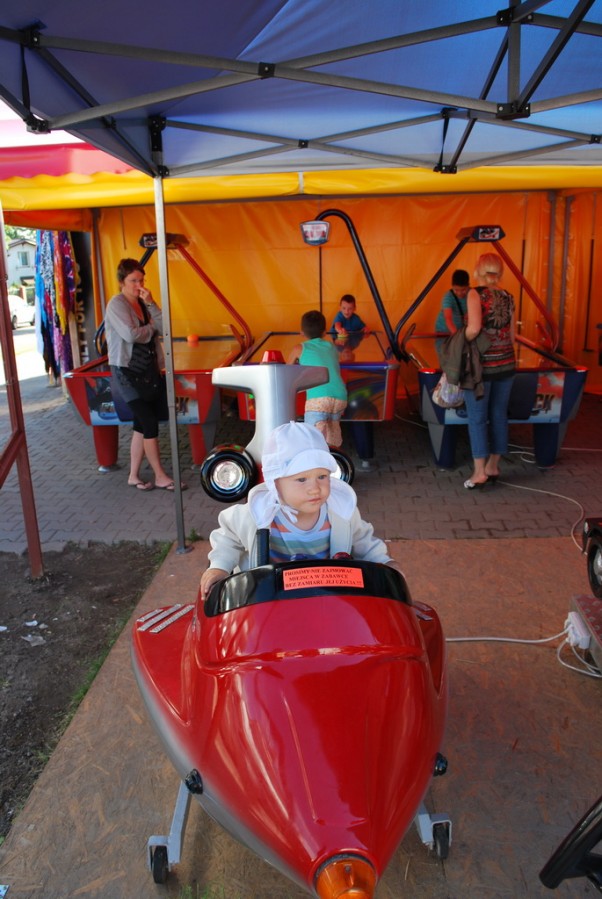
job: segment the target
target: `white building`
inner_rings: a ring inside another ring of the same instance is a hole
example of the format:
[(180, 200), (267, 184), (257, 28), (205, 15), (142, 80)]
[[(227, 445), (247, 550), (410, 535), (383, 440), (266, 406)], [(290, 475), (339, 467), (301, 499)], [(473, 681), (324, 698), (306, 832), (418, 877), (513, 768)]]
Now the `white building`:
[(36, 246), (35, 241), (25, 238), (18, 238), (8, 242), (7, 253), (8, 290), (12, 293), (19, 293), (25, 298), (33, 298), (33, 291), (35, 284), (35, 260)]

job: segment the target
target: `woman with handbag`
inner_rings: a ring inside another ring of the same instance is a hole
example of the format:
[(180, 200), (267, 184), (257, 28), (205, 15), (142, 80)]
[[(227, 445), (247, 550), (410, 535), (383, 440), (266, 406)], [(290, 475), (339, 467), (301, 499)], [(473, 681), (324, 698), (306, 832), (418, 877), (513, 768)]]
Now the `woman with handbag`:
[(467, 341), (474, 341), (482, 332), (490, 339), (490, 346), (481, 356), (484, 395), (478, 399), (474, 390), (465, 389), (464, 396), (468, 419), (468, 428), (473, 460), (473, 473), (464, 483), (465, 489), (474, 489), (496, 481), (499, 476), (499, 461), (508, 448), (508, 407), (516, 365), (514, 346), (514, 312), (515, 306), (513, 296), (499, 285), (504, 271), (502, 259), (496, 253), (487, 253), (480, 256), (475, 271), (475, 278), (481, 285), (469, 291), (467, 303), (468, 317), (465, 334)]
[[(145, 492), (156, 488), (174, 491), (174, 482), (162, 466), (158, 441), (159, 420), (166, 420), (168, 416), (164, 378), (161, 374), (158, 354), (162, 352), (157, 336), (162, 330), (162, 313), (148, 289), (144, 287), (145, 271), (136, 259), (126, 258), (118, 263), (117, 274), (120, 292), (111, 299), (105, 312), (105, 329), (109, 365), (112, 373), (113, 389), (130, 408), (133, 418), (133, 431), (130, 452), (130, 469), (127, 484)], [(138, 474), (145, 455), (153, 471), (156, 483), (142, 480)]]

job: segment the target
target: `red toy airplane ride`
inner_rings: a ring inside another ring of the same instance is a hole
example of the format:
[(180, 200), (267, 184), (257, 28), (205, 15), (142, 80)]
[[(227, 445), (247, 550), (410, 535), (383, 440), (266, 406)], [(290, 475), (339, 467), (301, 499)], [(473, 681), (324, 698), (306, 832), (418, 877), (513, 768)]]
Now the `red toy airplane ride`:
[(133, 637), (133, 663), (138, 684), (156, 730), (182, 780), (169, 836), (150, 837), (148, 858), (155, 882), (164, 882), (171, 867), (179, 861), (189, 802), (194, 795), (208, 813), (237, 839), (313, 895), (325, 899), (372, 899), (379, 877), (414, 819), (424, 843), (446, 858), (452, 836), (448, 817), (428, 815), (422, 803), (434, 774), (443, 773), (447, 764), (439, 752), (443, 737), (447, 701), (445, 643), (438, 616), (432, 608), (412, 601), (403, 577), (387, 566), (350, 559), (265, 565), (229, 577), (214, 587), (207, 601), (159, 609), (136, 620)]

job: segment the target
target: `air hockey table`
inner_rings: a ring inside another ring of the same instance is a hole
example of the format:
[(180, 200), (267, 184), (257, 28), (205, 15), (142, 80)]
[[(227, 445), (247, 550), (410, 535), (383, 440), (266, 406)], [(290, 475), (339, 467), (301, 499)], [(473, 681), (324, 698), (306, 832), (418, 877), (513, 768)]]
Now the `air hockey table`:
[[(243, 346), (234, 334), (198, 338), (198, 343), (191, 344), (184, 338), (173, 338), (174, 380), (177, 424), (188, 425), (193, 464), (200, 465), (213, 445), (221, 409), (219, 391), (212, 383), (213, 369), (230, 365), (240, 356)], [(132, 421), (130, 409), (111, 389), (112, 377), (106, 355), (65, 374), (65, 383), (77, 414), (85, 424), (91, 428), (99, 471), (110, 471), (117, 466), (119, 426)]]
[[(555, 465), (569, 422), (577, 415), (587, 376), (587, 369), (574, 364), (558, 353), (541, 347), (519, 336), (516, 340), (517, 371), (514, 379), (509, 406), (509, 423), (514, 424), (531, 424), (533, 433), (533, 449), (536, 463), (539, 468), (549, 468)], [(441, 468), (453, 468), (455, 461), (457, 425), (468, 425), (465, 405), (455, 409), (443, 409), (432, 402), (432, 393), (441, 375), (435, 347), (435, 334), (417, 334), (410, 330), (402, 343), (408, 359), (408, 380), (410, 394), (412, 376), (416, 379), (422, 420), (428, 425), (429, 436), (436, 464)]]
[[(348, 404), (341, 421), (352, 423), (354, 440), (361, 460), (370, 459), (373, 455), (371, 423), (392, 419), (394, 414), (399, 366), (398, 360), (394, 358), (383, 331), (371, 331), (363, 335), (352, 335), (343, 341), (330, 337), (340, 354), (341, 373), (348, 389)], [(237, 360), (236, 364), (260, 364), (265, 356), (281, 353), (285, 360), (295, 345), (303, 339), (299, 332), (271, 331), (265, 333)], [(252, 394), (238, 393), (239, 416), (243, 420), (254, 420), (254, 402)], [(304, 412), (305, 392), (297, 394), (297, 415), (302, 418)]]

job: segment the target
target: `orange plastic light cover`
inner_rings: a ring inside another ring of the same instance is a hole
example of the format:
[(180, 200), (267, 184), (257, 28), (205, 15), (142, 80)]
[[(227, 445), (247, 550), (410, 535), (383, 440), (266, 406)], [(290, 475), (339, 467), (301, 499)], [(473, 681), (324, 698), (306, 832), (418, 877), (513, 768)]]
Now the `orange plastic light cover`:
[(372, 899), (376, 885), (376, 874), (374, 869), (368, 861), (357, 856), (348, 856), (334, 859), (322, 867), (316, 881), (316, 891), (320, 899)]

